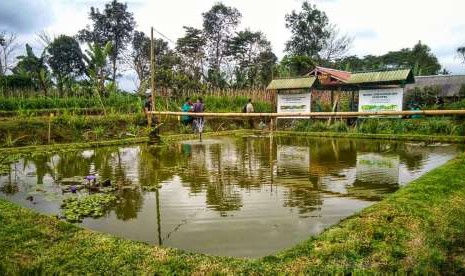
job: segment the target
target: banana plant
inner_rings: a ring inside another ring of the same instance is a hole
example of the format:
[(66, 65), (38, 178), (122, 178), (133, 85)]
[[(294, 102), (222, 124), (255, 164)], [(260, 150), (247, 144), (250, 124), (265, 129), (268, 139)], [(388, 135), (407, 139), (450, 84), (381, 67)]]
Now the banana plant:
[(17, 57), (19, 61), (13, 72), (17, 74), (21, 74), (30, 76), (33, 80), (33, 81), (37, 82), (44, 92), (46, 97), (48, 93), (48, 88), (51, 83), (50, 75), (48, 69), (46, 65), (46, 60), (45, 49), (39, 58), (34, 53), (31, 46), (28, 44), (26, 44), (26, 55)]
[(88, 44), (89, 49), (85, 51), (87, 55), (85, 59), (88, 69), (88, 75), (93, 82), (96, 87), (98, 92), (103, 95), (105, 92), (105, 80), (108, 80), (109, 73), (106, 69), (107, 63), (111, 53), (113, 47), (111, 42), (107, 42), (105, 46), (103, 47), (96, 43), (92, 44)]
[(88, 44), (89, 49), (85, 51), (88, 56), (84, 56), (84, 59), (87, 64), (88, 71), (87, 73), (93, 84), (98, 98), (104, 110), (104, 114), (106, 115), (106, 111), (103, 102), (101, 98), (105, 93), (105, 80), (107, 80), (109, 75), (108, 71), (106, 69), (107, 63), (113, 47), (111, 42), (107, 42), (105, 46), (103, 47), (96, 43), (92, 44)]

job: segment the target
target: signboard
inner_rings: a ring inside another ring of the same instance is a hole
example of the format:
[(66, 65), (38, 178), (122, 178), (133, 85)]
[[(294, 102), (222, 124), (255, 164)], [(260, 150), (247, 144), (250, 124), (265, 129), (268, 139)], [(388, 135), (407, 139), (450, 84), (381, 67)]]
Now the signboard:
[(391, 88), (389, 89), (363, 90), (359, 90), (359, 112), (363, 112), (370, 113), (368, 112), (387, 111), (402, 111), (403, 99), (403, 88)]
[(309, 91), (308, 93), (292, 94), (278, 94), (277, 113), (281, 113), (285, 112), (286, 113), (293, 112), (297, 113), (306, 112), (310, 112), (311, 102), (311, 94)]

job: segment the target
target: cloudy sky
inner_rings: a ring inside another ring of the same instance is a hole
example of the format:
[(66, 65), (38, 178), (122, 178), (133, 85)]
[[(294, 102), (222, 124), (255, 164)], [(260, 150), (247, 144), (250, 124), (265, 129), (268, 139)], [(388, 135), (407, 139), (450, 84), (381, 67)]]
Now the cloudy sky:
[[(465, 22), (463, 15), (465, 2), (456, 0), (444, 0), (440, 1), (422, 0), (310, 0), (321, 10), (326, 12), (331, 22), (337, 25), (342, 32), (348, 34), (354, 38), (350, 54), (362, 56), (369, 54), (380, 55), (389, 51), (414, 46), (419, 40), (431, 47), (432, 51), (438, 58), (442, 66), (454, 74), (465, 74), (465, 65), (460, 62), (455, 52), (456, 48), (465, 45)], [(102, 8), (108, 0), (0, 0), (0, 30), (6, 30), (18, 33), (22, 41), (35, 43), (35, 33), (44, 30), (53, 35), (63, 34), (73, 35), (90, 23), (87, 16), (91, 6)], [(183, 26), (202, 27), (202, 13), (210, 9), (217, 0), (127, 0), (129, 11), (134, 13), (137, 24), (137, 29), (149, 33), (150, 25), (174, 41), (183, 35)], [(284, 43), (288, 40), (290, 34), (285, 27), (284, 16), (294, 10), (299, 10), (303, 0), (222, 0), (225, 5), (236, 7), (242, 14), (241, 30), (247, 27), (254, 31), (262, 31), (272, 43), (274, 51), (281, 59), (283, 55)]]

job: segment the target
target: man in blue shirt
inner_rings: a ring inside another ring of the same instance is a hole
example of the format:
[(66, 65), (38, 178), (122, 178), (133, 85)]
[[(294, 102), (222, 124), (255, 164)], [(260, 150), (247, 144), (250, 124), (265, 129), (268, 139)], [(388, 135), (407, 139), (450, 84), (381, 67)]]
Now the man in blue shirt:
[[(182, 112), (192, 112), (193, 110), (193, 106), (191, 101), (189, 97), (187, 97), (185, 102), (183, 106), (182, 107)], [(193, 119), (192, 117), (187, 115), (183, 115), (181, 118), (181, 122), (185, 125), (188, 125), (192, 123)]]

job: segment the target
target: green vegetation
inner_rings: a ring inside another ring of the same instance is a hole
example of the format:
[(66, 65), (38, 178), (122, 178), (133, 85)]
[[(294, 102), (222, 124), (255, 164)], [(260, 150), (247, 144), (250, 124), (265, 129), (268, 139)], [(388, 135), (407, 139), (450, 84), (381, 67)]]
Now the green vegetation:
[[(27, 96), (33, 92), (27, 91), (18, 92), (18, 96), (10, 97), (5, 97), (7, 96), (0, 97), (0, 111), (19, 111), (50, 109), (67, 109), (71, 112), (72, 110), (84, 108), (101, 108), (101, 105), (97, 97), (80, 97), (76, 96), (72, 97), (60, 97), (56, 96), (50, 97), (37, 97)], [(142, 102), (138, 96), (125, 93), (115, 93), (106, 98), (103, 99), (104, 106), (110, 109), (122, 113), (129, 113), (142, 112)], [(26, 94), (26, 96), (21, 96), (21, 94)]]
[(72, 222), (80, 222), (83, 218), (88, 217), (98, 218), (104, 215), (105, 208), (111, 205), (117, 198), (116, 196), (107, 194), (92, 194), (81, 198), (73, 197), (68, 198), (64, 200), (62, 206), (64, 217), (67, 221)]
[(300, 120), (295, 122), (290, 128), (295, 131), (314, 132), (343, 132), (369, 134), (395, 134), (418, 135), (442, 135), (461, 136), (465, 135), (465, 123), (461, 120), (442, 117), (434, 117), (432, 118), (411, 119), (391, 118), (374, 118), (358, 119), (357, 123), (353, 126), (347, 126), (345, 121), (337, 121), (332, 124), (329, 124), (325, 121), (312, 120), (308, 121)]
[(274, 256), (248, 260), (188, 253), (180, 250), (146, 245), (82, 229), (52, 217), (45, 216), (0, 199), (0, 274), (50, 274), (54, 273), (89, 274), (99, 273), (140, 274), (280, 274), (344, 273), (353, 272), (400, 272), (441, 274), (465, 274), (465, 181), (462, 176), (465, 168), (465, 156), (461, 156), (442, 167), (434, 170), (383, 200), (316, 236)]

